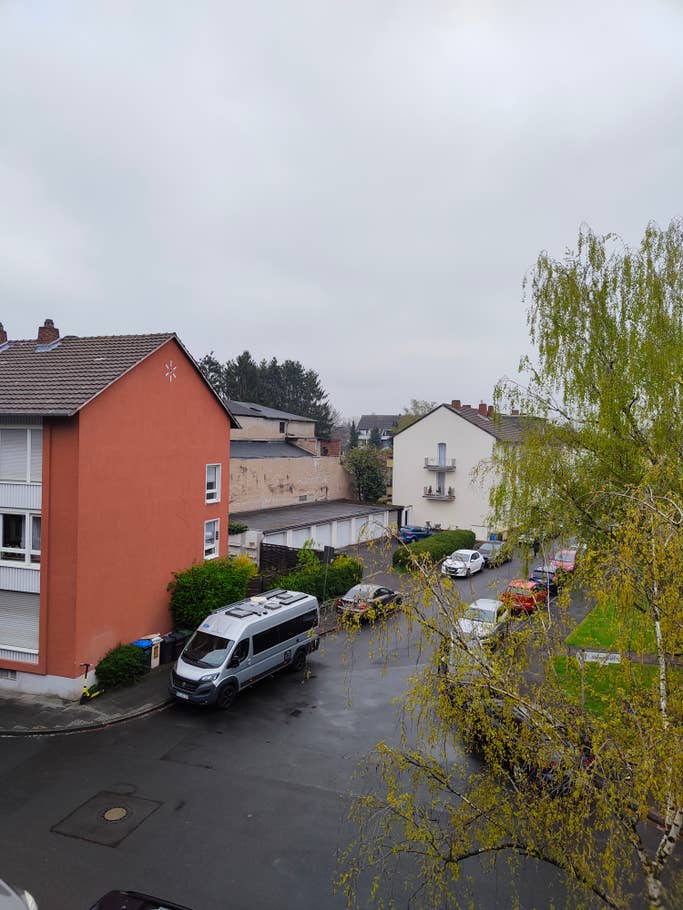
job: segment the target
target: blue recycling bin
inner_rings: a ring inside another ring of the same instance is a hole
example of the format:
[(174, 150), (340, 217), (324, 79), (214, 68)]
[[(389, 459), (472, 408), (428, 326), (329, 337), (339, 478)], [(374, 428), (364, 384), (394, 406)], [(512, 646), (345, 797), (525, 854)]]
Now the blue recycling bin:
[(139, 648), (143, 651), (144, 661), (144, 665), (147, 670), (151, 669), (152, 643), (151, 639), (139, 639), (131, 643), (135, 646)]

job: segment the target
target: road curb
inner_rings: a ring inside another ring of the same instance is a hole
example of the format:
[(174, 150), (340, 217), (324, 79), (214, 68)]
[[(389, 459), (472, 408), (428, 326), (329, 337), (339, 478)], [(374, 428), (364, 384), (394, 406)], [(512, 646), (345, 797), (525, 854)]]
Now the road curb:
[(8, 730), (0, 729), (0, 738), (15, 738), (44, 737), (88, 732), (112, 726), (159, 712), (172, 704), (174, 699), (168, 697), (163, 701), (151, 706), (147, 706), (124, 715), (120, 715), (106, 720), (66, 727), (48, 729), (18, 730)]

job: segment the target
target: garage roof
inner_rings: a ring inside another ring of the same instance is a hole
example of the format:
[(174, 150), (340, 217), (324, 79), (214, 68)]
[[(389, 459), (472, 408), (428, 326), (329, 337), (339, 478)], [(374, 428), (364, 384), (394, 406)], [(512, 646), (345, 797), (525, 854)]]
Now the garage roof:
[(270, 532), (302, 527), (326, 521), (377, 514), (382, 514), (388, 510), (398, 510), (400, 506), (377, 506), (343, 500), (332, 500), (294, 505), (248, 512), (230, 513), (230, 519), (247, 525), (250, 529)]

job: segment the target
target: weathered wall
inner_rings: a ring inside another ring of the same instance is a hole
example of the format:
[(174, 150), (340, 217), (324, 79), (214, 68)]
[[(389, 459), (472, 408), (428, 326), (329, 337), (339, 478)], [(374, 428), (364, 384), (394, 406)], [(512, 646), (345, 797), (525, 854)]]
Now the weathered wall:
[(315, 425), (313, 421), (285, 421), (285, 432), (280, 432), (280, 421), (276, 419), (266, 419), (262, 417), (239, 415), (237, 419), (242, 429), (233, 429), (230, 436), (234, 440), (255, 440), (284, 439), (288, 436), (305, 437), (315, 437)]
[(294, 458), (230, 459), (230, 511), (245, 511), (293, 504), (303, 501), (314, 501), (353, 498), (349, 476), (336, 457), (311, 457)]

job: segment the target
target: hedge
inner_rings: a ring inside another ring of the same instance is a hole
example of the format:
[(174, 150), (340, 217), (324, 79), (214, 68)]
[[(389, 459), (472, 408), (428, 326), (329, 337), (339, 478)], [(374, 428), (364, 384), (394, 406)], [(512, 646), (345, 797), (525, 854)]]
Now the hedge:
[(143, 650), (131, 644), (121, 644), (110, 650), (100, 661), (95, 669), (98, 685), (105, 689), (109, 689), (132, 683), (145, 673), (145, 659)]
[(344, 555), (337, 556), (327, 568), (310, 552), (302, 551), (299, 560), (299, 567), (293, 571), (277, 579), (276, 585), (291, 590), (300, 591), (314, 595), (321, 601), (326, 598), (339, 596), (361, 581), (363, 574), (363, 567), (361, 562)]
[(456, 550), (473, 548), (476, 539), (475, 532), (468, 530), (457, 529), (453, 531), (442, 531), (431, 536), (407, 545), (400, 545), (394, 552), (392, 558), (393, 567), (406, 568), (410, 566), (413, 557), (425, 558), (430, 562), (436, 562)]
[(255, 565), (246, 555), (206, 561), (181, 572), (175, 573), (173, 581), (169, 584), (168, 589), (171, 593), (170, 604), (175, 629), (195, 629), (211, 611), (244, 598), (246, 595), (248, 583), (257, 570)]

